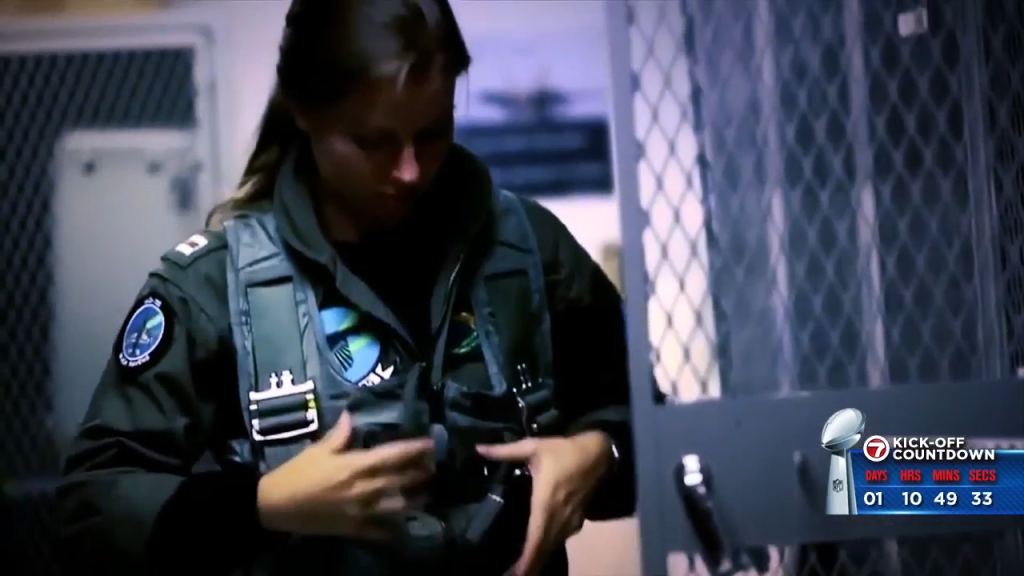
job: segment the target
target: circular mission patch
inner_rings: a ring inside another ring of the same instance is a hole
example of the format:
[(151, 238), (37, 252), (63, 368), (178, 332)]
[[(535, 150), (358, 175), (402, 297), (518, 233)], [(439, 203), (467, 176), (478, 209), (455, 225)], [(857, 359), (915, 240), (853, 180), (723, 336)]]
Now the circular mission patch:
[(143, 367), (159, 360), (166, 351), (171, 341), (172, 319), (162, 300), (155, 296), (146, 296), (137, 301), (119, 333), (117, 356), (121, 367), (134, 369)]

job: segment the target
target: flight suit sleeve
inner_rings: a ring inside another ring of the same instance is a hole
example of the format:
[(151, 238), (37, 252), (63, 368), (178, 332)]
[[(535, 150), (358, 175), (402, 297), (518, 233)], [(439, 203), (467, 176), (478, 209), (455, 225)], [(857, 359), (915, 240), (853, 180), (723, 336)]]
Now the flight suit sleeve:
[(604, 431), (613, 441), (619, 457), (613, 469), (595, 494), (588, 516), (592, 521), (630, 516), (635, 510), (636, 493), (632, 430), (630, 420), (630, 392), (623, 303), (618, 291), (601, 269), (559, 222), (556, 246), (557, 259), (545, 265), (550, 305), (556, 405), (568, 424), (569, 434), (590, 430)]
[[(61, 485), (57, 493), (63, 554), (76, 573), (113, 575), (182, 573), (186, 570), (228, 574), (234, 562), (245, 558), (248, 546), (260, 546), (256, 504), (257, 473), (221, 471), (193, 474), (191, 469), (206, 450), (216, 408), (208, 395), (196, 393), (200, 387), (226, 384), (212, 381), (210, 371), (218, 348), (213, 323), (188, 293), (156, 273), (148, 279), (121, 330), (81, 426), (66, 457)], [(227, 540), (239, 545), (225, 546)]]

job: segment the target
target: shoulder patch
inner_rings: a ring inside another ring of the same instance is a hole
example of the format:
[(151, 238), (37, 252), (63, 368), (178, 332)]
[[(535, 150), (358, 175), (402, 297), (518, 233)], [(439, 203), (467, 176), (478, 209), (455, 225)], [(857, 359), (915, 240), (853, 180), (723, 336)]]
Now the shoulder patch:
[(125, 321), (117, 337), (114, 353), (123, 369), (140, 369), (159, 361), (166, 352), (172, 341), (174, 315), (161, 298), (155, 295), (146, 295), (136, 301)]
[(174, 249), (177, 252), (187, 257), (190, 256), (197, 251), (205, 247), (209, 244), (209, 240), (202, 234), (194, 234), (185, 241), (177, 245)]
[(186, 267), (197, 259), (203, 255), (213, 251), (218, 247), (227, 245), (222, 234), (207, 231), (194, 234), (164, 254), (163, 259), (174, 263), (181, 267)]

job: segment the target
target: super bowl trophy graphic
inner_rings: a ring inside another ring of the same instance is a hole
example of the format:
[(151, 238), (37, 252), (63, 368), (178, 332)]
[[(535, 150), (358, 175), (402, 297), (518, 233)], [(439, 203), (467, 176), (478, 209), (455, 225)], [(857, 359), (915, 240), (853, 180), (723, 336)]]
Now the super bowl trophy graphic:
[(861, 439), (865, 426), (865, 417), (858, 409), (846, 408), (835, 413), (827, 421), (822, 429), (821, 446), (830, 453), (830, 462), (826, 504), (826, 515), (857, 515), (857, 508), (852, 469), (849, 452)]

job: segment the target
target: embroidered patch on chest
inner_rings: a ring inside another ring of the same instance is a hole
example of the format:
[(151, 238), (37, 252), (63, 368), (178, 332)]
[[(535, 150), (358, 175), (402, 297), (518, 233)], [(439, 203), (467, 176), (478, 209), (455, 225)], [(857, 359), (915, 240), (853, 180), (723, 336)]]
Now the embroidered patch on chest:
[(344, 379), (359, 386), (375, 386), (389, 379), (393, 375), (395, 367), (394, 363), (382, 364), (383, 349), (380, 340), (367, 329), (367, 323), (362, 320), (360, 312), (344, 307), (331, 307), (320, 311), (320, 317), (331, 353), (338, 362)]
[(469, 313), (459, 313), (453, 317), (448, 340), (451, 344), (450, 353), (459, 356), (469, 355), (480, 350), (480, 341), (479, 334), (476, 328), (476, 321), (474, 316)]

